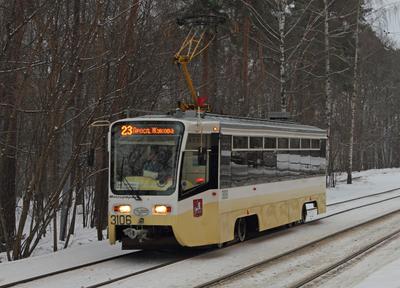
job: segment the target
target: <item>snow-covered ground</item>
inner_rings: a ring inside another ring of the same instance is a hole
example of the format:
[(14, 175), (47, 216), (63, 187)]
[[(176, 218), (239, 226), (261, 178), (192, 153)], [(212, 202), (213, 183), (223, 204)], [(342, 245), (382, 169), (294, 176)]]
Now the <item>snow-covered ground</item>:
[(355, 172), (353, 175), (354, 180), (352, 185), (346, 185), (347, 174), (338, 175), (337, 178), (336, 187), (328, 190), (327, 197), (327, 202), (330, 203), (341, 201), (358, 197), (369, 194), (381, 192), (391, 189), (400, 187), (400, 171), (400, 168), (390, 169), (370, 170), (359, 172)]
[[(40, 274), (40, 271), (59, 270), (78, 263), (87, 263), (98, 259), (102, 259), (122, 253), (118, 246), (110, 247), (106, 241), (100, 242), (96, 241), (96, 231), (93, 229), (84, 229), (78, 227), (70, 248), (54, 253), (52, 251), (52, 244), (51, 233), (48, 233), (49, 237), (42, 240), (32, 258), (18, 261), (15, 263), (0, 263), (0, 285), (2, 280), (7, 279), (12, 276), (4, 272), (13, 269), (19, 273), (14, 273), (14, 277), (26, 278), (35, 273)], [(353, 177), (360, 177), (355, 179), (353, 185), (347, 185), (345, 182), (346, 174), (338, 176), (337, 186), (329, 190), (327, 195), (328, 203), (337, 202), (361, 196), (380, 192), (400, 186), (399, 175), (400, 177), (400, 169), (386, 169), (382, 170), (372, 170), (354, 173)], [(357, 286), (357, 288), (364, 287), (378, 287), (400, 287), (397, 275), (400, 268), (400, 258), (399, 258), (378, 269)], [(6, 261), (4, 253), (0, 255), (0, 261)]]

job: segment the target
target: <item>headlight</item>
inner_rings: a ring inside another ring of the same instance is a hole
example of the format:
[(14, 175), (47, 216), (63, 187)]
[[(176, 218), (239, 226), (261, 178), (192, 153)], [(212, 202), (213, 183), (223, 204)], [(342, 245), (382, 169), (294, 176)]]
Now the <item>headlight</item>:
[(116, 205), (118, 206), (114, 206), (114, 212), (126, 214), (130, 214), (131, 212), (131, 206), (129, 205)]
[(153, 210), (153, 214), (158, 215), (167, 215), (165, 214), (171, 213), (171, 207), (166, 205), (155, 205)]

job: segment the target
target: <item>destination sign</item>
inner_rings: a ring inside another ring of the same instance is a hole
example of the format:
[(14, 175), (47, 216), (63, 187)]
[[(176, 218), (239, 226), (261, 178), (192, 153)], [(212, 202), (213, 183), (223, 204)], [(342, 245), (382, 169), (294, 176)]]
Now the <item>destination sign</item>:
[(143, 135), (170, 135), (175, 134), (175, 130), (174, 128), (162, 127), (138, 127), (131, 125), (123, 125), (120, 130), (121, 136)]

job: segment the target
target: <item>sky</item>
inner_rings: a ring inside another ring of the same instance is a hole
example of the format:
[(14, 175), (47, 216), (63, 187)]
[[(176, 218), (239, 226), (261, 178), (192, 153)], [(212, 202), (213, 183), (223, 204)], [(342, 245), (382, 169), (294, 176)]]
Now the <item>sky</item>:
[(396, 46), (400, 49), (400, 0), (371, 0), (374, 11), (371, 14), (370, 20), (373, 27), (378, 31), (380, 31), (394, 41)]

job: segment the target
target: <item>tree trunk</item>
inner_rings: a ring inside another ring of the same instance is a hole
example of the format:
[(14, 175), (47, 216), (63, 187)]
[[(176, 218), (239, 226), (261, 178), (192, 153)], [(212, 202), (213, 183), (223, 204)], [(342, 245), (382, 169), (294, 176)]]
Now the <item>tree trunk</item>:
[[(1, 226), (0, 235), (0, 243), (5, 242), (7, 247), (12, 247), (15, 234), (15, 228), (16, 224), (15, 220), (16, 196), (16, 185), (17, 145), (17, 127), (18, 115), (17, 111), (21, 104), (22, 100), (22, 95), (21, 86), (23, 86), (23, 76), (22, 72), (13, 72), (10, 76), (6, 76), (6, 81), (0, 85), (0, 98), (4, 103), (8, 103), (13, 108), (9, 110), (6, 109), (4, 114), (5, 118), (3, 122), (4, 127), (0, 127), (0, 131), (6, 131), (1, 134), (0, 149), (0, 216), (4, 221)], [(25, 32), (25, 28), (18, 31), (14, 37), (5, 39), (9, 45), (4, 46), (0, 59), (3, 60), (2, 55), (10, 63), (18, 62), (20, 57), (22, 40)], [(16, 0), (14, 4), (13, 19), (15, 26), (21, 25), (24, 21), (24, 6), (22, 0)]]
[(107, 175), (107, 169), (103, 169), (107, 167), (107, 154), (105, 150), (106, 141), (106, 137), (102, 137), (101, 146), (96, 152), (96, 166), (97, 170), (105, 170), (97, 175), (95, 185), (95, 221), (97, 232), (98, 240), (103, 240), (103, 236), (102, 232), (107, 226), (107, 211), (108, 206), (107, 201), (108, 196)]
[(286, 76), (287, 72), (286, 70), (287, 66), (286, 64), (285, 37), (285, 33), (286, 17), (285, 10), (287, 6), (287, 0), (283, 0), (279, 2), (278, 22), (279, 28), (280, 41), (279, 45), (280, 57), (280, 92), (281, 108), (281, 112), (287, 112), (287, 103), (286, 82)]
[(325, 105), (326, 115), (327, 137), (326, 146), (327, 176), (326, 183), (328, 187), (333, 187), (334, 185), (333, 165), (332, 152), (331, 153), (332, 145), (331, 129), (332, 123), (332, 94), (331, 79), (330, 50), (329, 27), (329, 11), (328, 0), (324, 0), (324, 35), (325, 57), (325, 94), (326, 100)]
[[(250, 24), (250, 20), (248, 16), (245, 16), (243, 26), (243, 49), (242, 76), (242, 93), (241, 98), (243, 99), (244, 107), (243, 112), (248, 115), (250, 111), (249, 110), (250, 105), (249, 104), (250, 101), (249, 96), (249, 81), (248, 76), (249, 54), (249, 42)], [(246, 1), (249, 2), (248, 0)]]
[(57, 231), (57, 210), (58, 209), (54, 208), (53, 225), (53, 252), (56, 252), (58, 250), (58, 246)]
[(359, 52), (359, 27), (360, 5), (360, 0), (359, 0), (357, 6), (356, 20), (355, 43), (354, 69), (353, 74), (353, 88), (351, 100), (351, 125), (350, 129), (349, 150), (348, 156), (347, 179), (347, 184), (352, 184), (352, 180), (353, 158), (353, 148), (354, 140), (355, 120), (356, 104), (358, 92), (358, 74), (359, 56), (358, 58)]

